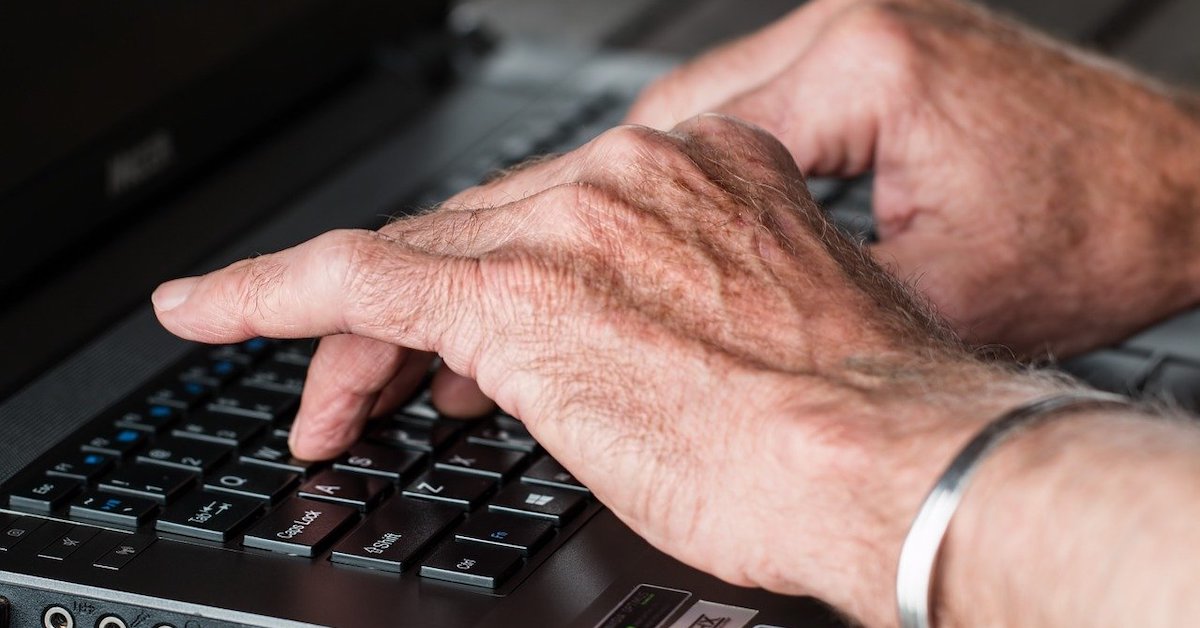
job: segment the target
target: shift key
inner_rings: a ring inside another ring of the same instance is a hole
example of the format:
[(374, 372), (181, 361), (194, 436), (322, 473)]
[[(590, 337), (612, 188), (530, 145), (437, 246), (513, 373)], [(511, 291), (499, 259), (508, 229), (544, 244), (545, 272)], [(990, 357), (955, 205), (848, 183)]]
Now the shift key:
[(334, 562), (394, 572), (400, 572), (410, 566), (412, 559), (439, 537), (462, 516), (462, 510), (454, 506), (421, 500), (399, 498), (391, 501), (369, 516), (363, 524), (333, 548), (330, 560)]
[(243, 544), (247, 547), (306, 557), (315, 557), (342, 530), (354, 520), (357, 510), (349, 507), (297, 498), (291, 498), (280, 505), (245, 534)]

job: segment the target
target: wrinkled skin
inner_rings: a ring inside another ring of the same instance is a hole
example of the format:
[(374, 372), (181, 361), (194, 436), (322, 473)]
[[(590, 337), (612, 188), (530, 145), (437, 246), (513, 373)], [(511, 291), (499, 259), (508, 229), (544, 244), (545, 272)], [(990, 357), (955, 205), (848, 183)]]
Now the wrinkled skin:
[(651, 85), (631, 112), (629, 121), (662, 128), (702, 111), (722, 111), (758, 124), (782, 139), (806, 174), (848, 176), (874, 170), (874, 210), (881, 242), (874, 252), (881, 263), (918, 286), (967, 341), (1007, 345), (1023, 356), (1068, 355), (1116, 341), (1199, 300), (1200, 274), (1193, 244), (1198, 238), (1200, 145), (1194, 98), (1173, 93), (1105, 60), (1063, 46), (974, 6), (948, 0), (814, 0), (760, 32), (709, 53)]
[[(281, 253), (253, 258), (212, 274), (167, 284), (154, 295), (160, 319), (172, 332), (202, 342), (230, 342), (254, 336), (299, 337), (347, 334), (370, 355), (385, 355), (395, 346), (433, 352), (528, 426), (537, 439), (635, 531), (666, 552), (732, 582), (788, 593), (814, 593), (873, 623), (888, 622), (895, 551), (924, 491), (955, 448), (993, 412), (1047, 389), (1037, 382), (999, 373), (973, 360), (902, 288), (825, 222), (785, 149), (763, 132), (723, 117), (703, 116), (683, 123), (669, 134), (638, 127), (616, 128), (573, 154), (538, 164), (453, 199), (442, 210), (392, 224), (381, 232), (336, 231)], [(338, 394), (328, 370), (309, 377), (339, 409), (372, 405), (395, 374), (390, 372)], [(326, 434), (310, 431), (309, 440), (354, 438), (362, 423), (343, 413)]]

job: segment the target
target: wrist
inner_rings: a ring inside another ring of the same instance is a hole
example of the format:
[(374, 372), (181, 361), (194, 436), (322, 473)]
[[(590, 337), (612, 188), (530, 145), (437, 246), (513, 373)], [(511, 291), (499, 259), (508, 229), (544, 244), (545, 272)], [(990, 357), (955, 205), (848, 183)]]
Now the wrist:
[(1194, 428), (1167, 421), (1148, 420), (1130, 408), (1077, 411), (1022, 433), (983, 462), (953, 520), (939, 560), (934, 589), (936, 626), (1003, 625), (1152, 625), (1145, 619), (1157, 610), (1173, 624), (1187, 624), (1196, 579), (1194, 574), (1174, 579), (1167, 577), (1173, 559), (1190, 544), (1190, 524), (1180, 528), (1178, 522), (1195, 520), (1179, 511), (1181, 499), (1191, 513), (1200, 494), (1191, 481), (1200, 471), (1196, 458), (1200, 437)]
[[(957, 452), (990, 421), (1016, 406), (1063, 390), (1061, 381), (1008, 372), (965, 357), (928, 368), (894, 371), (887, 377), (879, 377), (879, 369), (872, 368), (871, 383), (852, 375), (850, 388), (839, 391), (841, 402), (834, 407), (812, 402), (812, 395), (797, 404), (793, 431), (786, 439), (777, 439), (784, 451), (813, 451), (812, 440), (821, 439), (821, 454), (797, 458), (785, 472), (789, 477), (810, 478), (840, 499), (827, 506), (814, 539), (801, 539), (787, 551), (777, 553), (776, 558), (793, 566), (804, 561), (820, 572), (821, 590), (804, 591), (825, 599), (867, 625), (896, 625), (895, 580), (900, 548), (922, 500)], [(781, 537), (795, 539), (798, 513), (781, 521), (792, 529), (781, 531)], [(814, 435), (813, 416), (821, 416), (818, 426)], [(818, 549), (810, 543), (819, 540)]]

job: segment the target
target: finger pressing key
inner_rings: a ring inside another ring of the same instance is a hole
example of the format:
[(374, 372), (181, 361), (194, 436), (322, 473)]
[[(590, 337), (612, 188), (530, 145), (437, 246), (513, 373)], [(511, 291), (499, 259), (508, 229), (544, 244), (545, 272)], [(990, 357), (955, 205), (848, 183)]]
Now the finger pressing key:
[(300, 408), (289, 436), (289, 445), (294, 455), (307, 460), (324, 459), (340, 453), (354, 441), (384, 388), (388, 386), (403, 365), (414, 357), (411, 352), (399, 346), (364, 337), (341, 334), (325, 337), (319, 345), (310, 366)]

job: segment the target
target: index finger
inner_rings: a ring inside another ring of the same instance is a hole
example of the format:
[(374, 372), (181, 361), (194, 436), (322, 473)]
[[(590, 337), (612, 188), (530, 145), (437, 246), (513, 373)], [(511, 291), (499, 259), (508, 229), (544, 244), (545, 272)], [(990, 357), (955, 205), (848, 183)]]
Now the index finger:
[(203, 276), (175, 280), (158, 287), (152, 298), (159, 320), (170, 331), (184, 338), (207, 343), (230, 343), (254, 337), (299, 338), (349, 333), (420, 350), (442, 353), (447, 360), (467, 354), (479, 339), (477, 259), (430, 255), (368, 230), (343, 230), (330, 232), (282, 252), (246, 260)]

